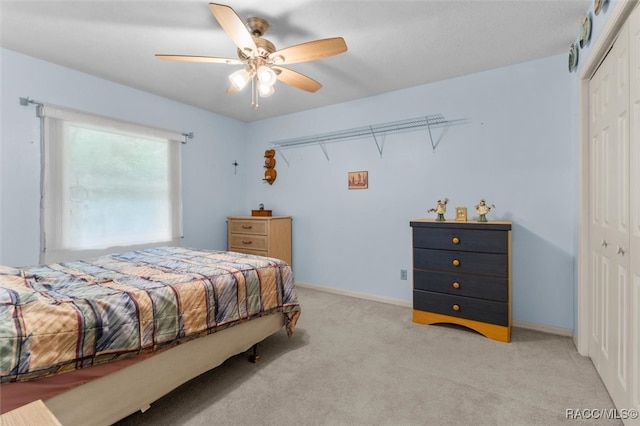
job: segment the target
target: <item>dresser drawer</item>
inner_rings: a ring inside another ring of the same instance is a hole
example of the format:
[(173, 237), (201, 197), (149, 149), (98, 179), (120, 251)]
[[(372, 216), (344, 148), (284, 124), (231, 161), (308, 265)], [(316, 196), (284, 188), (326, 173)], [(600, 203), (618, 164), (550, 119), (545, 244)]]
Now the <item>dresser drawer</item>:
[(266, 251), (268, 246), (267, 245), (267, 236), (254, 235), (244, 234), (231, 234), (229, 238), (230, 238), (229, 245), (232, 250), (240, 248), (245, 249)]
[(417, 227), (413, 229), (413, 246), (419, 248), (442, 249), (449, 250), (466, 251), (507, 254), (508, 250), (508, 240), (506, 232), (488, 230), (449, 228), (423, 228)]
[(413, 249), (414, 268), (419, 269), (437, 270), (458, 273), (477, 274), (504, 277), (508, 277), (508, 254), (503, 254), (483, 253), (456, 251), (415, 248)]
[(250, 249), (246, 248), (235, 248), (235, 249), (231, 251), (235, 251), (246, 254), (255, 255), (266, 257), (272, 257), (270, 256), (269, 256), (267, 251), (255, 250)]
[(247, 234), (263, 235), (267, 235), (267, 228), (268, 222), (261, 220), (254, 220), (247, 219), (243, 220), (233, 220), (229, 222), (229, 229), (230, 233)]
[(442, 314), (454, 317), (463, 318), (503, 326), (509, 326), (509, 312), (508, 303), (478, 299), (469, 297), (459, 296), (437, 293), (414, 289), (413, 294), (413, 303), (414, 309)]
[(486, 276), (472, 275), (430, 271), (416, 269), (413, 273), (414, 275), (414, 288), (418, 290), (423, 290), (454, 295), (480, 298), (504, 302), (508, 302), (509, 298), (508, 278)]

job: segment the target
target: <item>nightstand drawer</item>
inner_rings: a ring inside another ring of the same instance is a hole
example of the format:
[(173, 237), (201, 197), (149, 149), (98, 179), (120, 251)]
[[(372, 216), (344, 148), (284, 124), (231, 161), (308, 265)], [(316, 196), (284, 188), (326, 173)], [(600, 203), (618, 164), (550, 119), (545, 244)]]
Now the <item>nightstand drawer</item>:
[(507, 234), (503, 232), (488, 230), (477, 230), (453, 228), (421, 228), (417, 227), (413, 229), (413, 245), (417, 248), (443, 249), (447, 250), (466, 251), (507, 254), (508, 250), (508, 243)]
[(504, 302), (491, 301), (461, 296), (456, 296), (419, 290), (413, 290), (413, 303), (414, 309), (442, 314), (450, 316), (478, 321), (504, 326), (509, 326), (509, 312), (508, 303)]
[(229, 222), (230, 232), (233, 233), (251, 234), (262, 235), (267, 235), (267, 228), (268, 222), (261, 220), (252, 220), (248, 219), (246, 220), (234, 220)]
[(458, 273), (477, 274), (504, 277), (508, 277), (508, 258), (507, 254), (481, 253), (456, 251), (415, 248), (413, 249), (414, 268), (419, 269), (437, 270)]
[(231, 234), (229, 238), (230, 238), (229, 245), (232, 250), (236, 248), (248, 249), (253, 250), (258, 250), (267, 251), (267, 237), (265, 236), (242, 234)]
[(414, 288), (417, 290), (422, 290), (461, 296), (465, 296), (479, 298), (504, 302), (508, 302), (509, 296), (508, 278), (486, 276), (472, 275), (430, 271), (416, 269), (413, 273), (414, 275)]

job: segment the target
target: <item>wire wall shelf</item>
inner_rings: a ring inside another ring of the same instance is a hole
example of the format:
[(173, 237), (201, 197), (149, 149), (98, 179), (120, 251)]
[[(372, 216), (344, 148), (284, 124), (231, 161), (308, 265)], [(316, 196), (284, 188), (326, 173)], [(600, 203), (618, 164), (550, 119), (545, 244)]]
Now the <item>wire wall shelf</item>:
[[(325, 144), (334, 142), (372, 137), (375, 143), (381, 158), (384, 147), (384, 139), (385, 135), (418, 130), (427, 127), (431, 144), (434, 151), (442, 139), (444, 135), (452, 125), (465, 124), (470, 120), (464, 119), (447, 120), (442, 114), (434, 114), (414, 118), (354, 128), (302, 137), (294, 138), (271, 142), (270, 144), (278, 149), (278, 151), (288, 165), (288, 161), (281, 151), (283, 150), (307, 146), (319, 145), (321, 148), (327, 160), (329, 160), (328, 154)], [(438, 138), (434, 140), (434, 136), (432, 130), (438, 128), (442, 129)]]

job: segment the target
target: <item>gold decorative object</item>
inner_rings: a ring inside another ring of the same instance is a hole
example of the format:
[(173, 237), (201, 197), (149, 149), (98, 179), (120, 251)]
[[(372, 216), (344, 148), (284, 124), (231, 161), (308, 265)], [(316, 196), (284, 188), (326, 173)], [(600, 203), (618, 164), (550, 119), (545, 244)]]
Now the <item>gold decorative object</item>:
[(446, 211), (446, 206), (449, 200), (448, 198), (444, 198), (444, 200), (438, 200), (437, 202), (437, 206), (434, 208), (429, 209), (428, 212), (433, 212), (437, 213), (437, 216), (436, 221), (445, 221), (444, 215)]
[(272, 185), (276, 179), (277, 175), (275, 168), (276, 163), (275, 156), (275, 150), (271, 149), (265, 151), (264, 158), (265, 156), (265, 162), (264, 166), (266, 170), (265, 171), (265, 176), (263, 180)]
[(455, 220), (458, 221), (467, 221), (467, 208), (465, 207), (456, 207), (456, 216)]
[(495, 208), (495, 205), (491, 204), (492, 205), (487, 205), (485, 199), (481, 199), (478, 205), (475, 206), (475, 212), (479, 215), (478, 222), (487, 222), (486, 216), (491, 210)]

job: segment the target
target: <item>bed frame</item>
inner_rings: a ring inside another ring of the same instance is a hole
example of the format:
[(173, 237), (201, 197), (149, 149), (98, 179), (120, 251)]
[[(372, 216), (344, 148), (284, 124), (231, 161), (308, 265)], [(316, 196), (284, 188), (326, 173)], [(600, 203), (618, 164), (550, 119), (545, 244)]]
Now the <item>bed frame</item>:
[(283, 313), (273, 313), (179, 345), (132, 365), (74, 388), (45, 401), (47, 407), (64, 426), (82, 425), (110, 425), (140, 410), (145, 412), (152, 403), (181, 385), (203, 373), (222, 364), (227, 359), (248, 350), (254, 345), (282, 329), (285, 323)]

